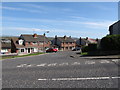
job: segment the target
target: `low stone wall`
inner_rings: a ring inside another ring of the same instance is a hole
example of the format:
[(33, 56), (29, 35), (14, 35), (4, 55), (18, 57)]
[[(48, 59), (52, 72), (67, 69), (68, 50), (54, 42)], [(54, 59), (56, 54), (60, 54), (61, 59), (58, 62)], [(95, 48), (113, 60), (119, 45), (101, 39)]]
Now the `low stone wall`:
[(95, 56), (100, 55), (98, 56), (102, 55), (100, 56), (105, 55), (115, 55), (120, 54), (120, 51), (116, 51), (112, 50), (114, 51), (89, 51), (88, 54), (89, 55)]

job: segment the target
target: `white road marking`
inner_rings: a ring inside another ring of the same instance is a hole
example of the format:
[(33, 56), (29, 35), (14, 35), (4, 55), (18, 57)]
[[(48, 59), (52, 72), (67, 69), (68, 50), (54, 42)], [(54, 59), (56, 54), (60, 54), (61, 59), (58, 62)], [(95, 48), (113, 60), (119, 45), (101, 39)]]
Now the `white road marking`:
[(115, 62), (118, 62), (120, 59), (114, 59), (111, 61)]
[(28, 64), (21, 64), (16, 67), (23, 67), (27, 65)]
[(70, 65), (80, 65), (80, 62), (75, 62)]
[(48, 79), (37, 79), (41, 81), (46, 81)]
[(95, 62), (93, 61), (86, 61), (85, 64), (95, 64)]
[(119, 79), (120, 77), (111, 77), (114, 79)]
[(100, 63), (110, 63), (110, 61), (105, 60), (101, 60)]
[(56, 66), (58, 64), (56, 63), (51, 63), (53, 64), (49, 64), (46, 66)]
[(43, 67), (47, 64), (45, 63), (37, 65), (35, 65), (39, 67)]
[(59, 64), (59, 66), (68, 65), (68, 63), (61, 63), (63, 64)]
[(112, 79), (110, 78), (115, 79), (116, 79), (120, 78), (120, 77), (91, 77), (87, 78), (58, 78), (46, 79), (37, 79), (40, 81), (47, 80), (60, 81), (64, 81), (77, 80), (75, 81), (82, 80), (103, 80)]
[(34, 64), (27, 64), (26, 67), (30, 67), (34, 66)]

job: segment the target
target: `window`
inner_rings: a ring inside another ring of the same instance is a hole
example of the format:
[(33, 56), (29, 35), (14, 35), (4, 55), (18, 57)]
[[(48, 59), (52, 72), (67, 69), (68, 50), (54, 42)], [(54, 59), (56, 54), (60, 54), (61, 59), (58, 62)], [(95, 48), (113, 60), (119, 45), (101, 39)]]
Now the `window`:
[(65, 48), (68, 49), (68, 47)]
[(33, 42), (33, 45), (37, 45), (37, 42)]
[(41, 45), (43, 45), (43, 42), (38, 43)]
[(21, 52), (24, 52), (24, 49), (21, 49)]
[(72, 47), (69, 48), (72, 49)]

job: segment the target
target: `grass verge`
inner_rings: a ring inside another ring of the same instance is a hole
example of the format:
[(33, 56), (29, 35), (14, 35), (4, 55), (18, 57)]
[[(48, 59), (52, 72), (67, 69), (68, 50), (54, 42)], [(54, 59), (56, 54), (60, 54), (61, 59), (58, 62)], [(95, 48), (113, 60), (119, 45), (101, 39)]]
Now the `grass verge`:
[(4, 59), (8, 59), (20, 57), (33, 56), (35, 55), (46, 54), (42, 52), (40, 53), (36, 53), (24, 55), (12, 56), (8, 56), (0, 58), (3, 60)]
[(82, 52), (81, 55), (88, 55), (88, 52)]

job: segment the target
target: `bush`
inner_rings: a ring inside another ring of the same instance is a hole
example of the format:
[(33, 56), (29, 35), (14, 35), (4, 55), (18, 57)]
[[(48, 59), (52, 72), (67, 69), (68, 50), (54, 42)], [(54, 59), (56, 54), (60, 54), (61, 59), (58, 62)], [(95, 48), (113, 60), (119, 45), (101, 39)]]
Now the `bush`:
[(82, 48), (82, 52), (88, 52), (88, 46), (83, 46)]
[(120, 35), (107, 35), (107, 36), (102, 38), (101, 41), (101, 46), (102, 50), (120, 50)]
[(97, 49), (97, 44), (88, 44), (88, 51), (96, 51)]

